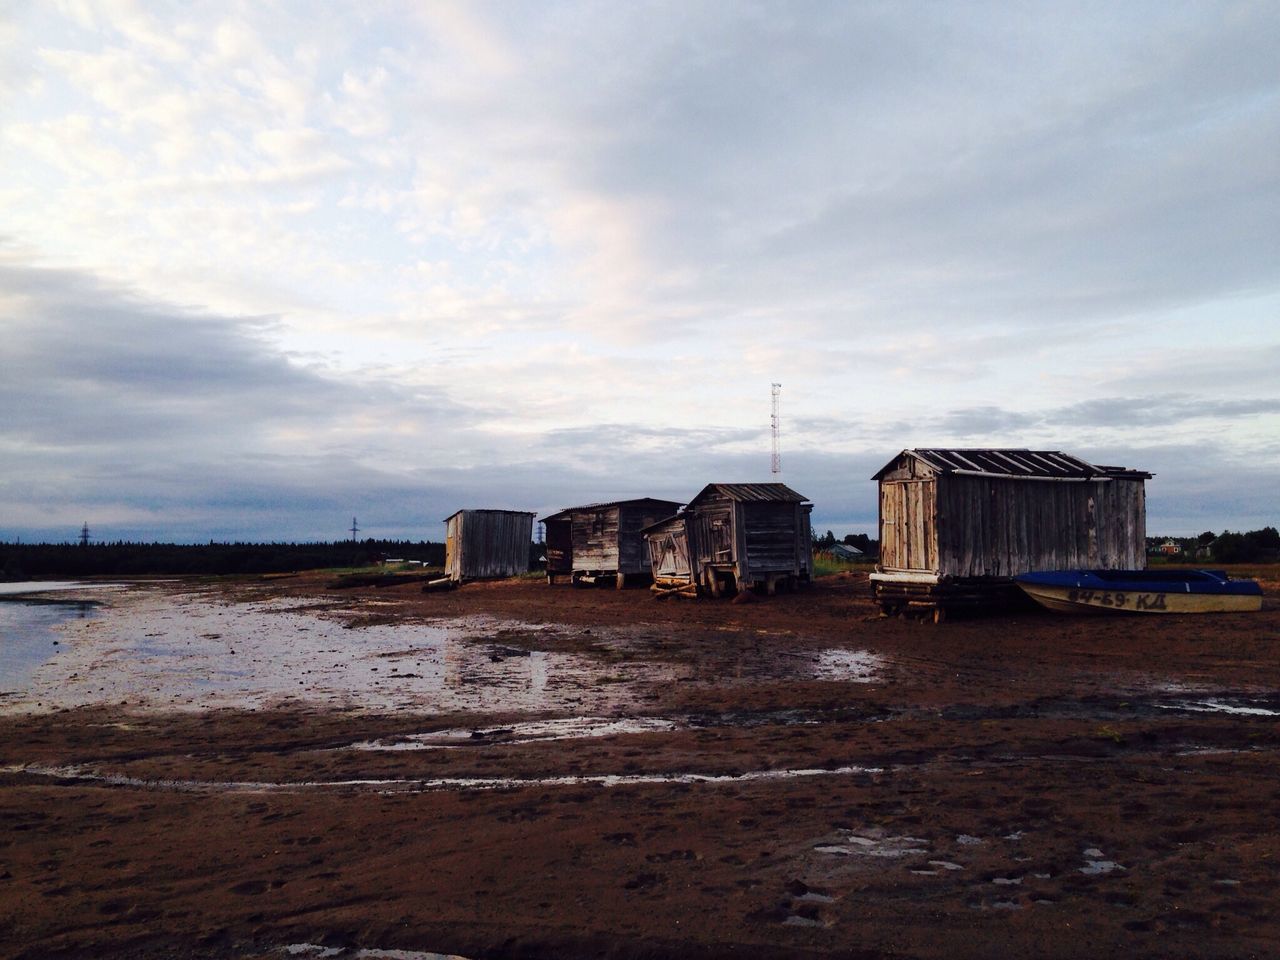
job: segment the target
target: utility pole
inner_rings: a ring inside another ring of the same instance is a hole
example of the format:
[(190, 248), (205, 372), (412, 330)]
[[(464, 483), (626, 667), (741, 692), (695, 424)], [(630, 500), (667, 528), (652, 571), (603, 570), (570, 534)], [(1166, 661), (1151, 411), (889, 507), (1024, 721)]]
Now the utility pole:
[(353, 543), (356, 542), (357, 535), (359, 531), (355, 515), (352, 519), (351, 533)]
[(771, 384), (772, 412), (771, 418), (772, 446), (771, 472), (776, 477), (780, 476), (782, 470), (780, 440), (780, 425), (779, 408), (781, 384), (776, 382)]
[(87, 520), (83, 525), (79, 535), (79, 543), (81, 547), (87, 547), (90, 539), (90, 532)]

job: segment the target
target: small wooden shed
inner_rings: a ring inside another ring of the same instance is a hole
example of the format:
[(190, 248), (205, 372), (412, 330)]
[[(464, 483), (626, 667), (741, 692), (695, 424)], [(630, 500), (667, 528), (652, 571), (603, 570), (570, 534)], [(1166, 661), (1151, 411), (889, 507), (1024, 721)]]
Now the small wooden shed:
[(583, 505), (565, 509), (542, 520), (546, 528), (548, 583), (555, 583), (558, 578), (567, 578), (574, 582), (592, 582), (605, 577), (613, 579), (620, 590), (629, 577), (648, 577), (650, 573), (649, 547), (640, 531), (661, 518), (668, 517), (681, 507), (679, 502), (649, 498), (638, 498)]
[(716, 597), (732, 588), (740, 591), (762, 586), (772, 595), (780, 583), (792, 586), (809, 581), (811, 573), (811, 502), (781, 483), (708, 484), (677, 517), (672, 517), (647, 529), (654, 576), (663, 582), (675, 583), (686, 577)]
[(1139, 569), (1145, 567), (1145, 483), (1151, 473), (1121, 467), (1096, 465), (1062, 452), (1024, 449), (929, 449), (905, 449), (872, 477), (879, 482), (880, 563), (871, 578), (877, 599), (885, 612), (897, 612), (912, 604), (932, 608), (939, 619), (946, 607), (986, 605), (1018, 596), (1012, 578), (1027, 571), (1094, 568)]
[(446, 520), (446, 547), (445, 572), (452, 581), (507, 577), (527, 572), (529, 568), (534, 513), (496, 509), (458, 510)]

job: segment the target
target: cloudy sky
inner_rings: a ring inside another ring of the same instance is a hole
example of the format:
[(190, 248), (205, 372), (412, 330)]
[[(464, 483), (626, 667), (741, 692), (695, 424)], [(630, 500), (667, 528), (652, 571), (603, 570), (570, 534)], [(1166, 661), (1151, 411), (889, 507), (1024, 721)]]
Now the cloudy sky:
[(0, 6), (0, 539), (72, 539), (85, 520), (100, 539), (338, 539), (355, 514), (367, 535), (440, 539), (442, 517), (463, 506), (551, 510), (574, 502), (644, 495), (687, 499), (708, 481), (770, 480), (770, 382), (782, 382), (783, 480), (815, 501), (817, 529), (875, 533), (875, 470), (905, 446), (1033, 446), (1149, 470), (1149, 532), (1180, 535), (1280, 521), (1280, 20), (1275, 3), (523, 3), (16, 2)]

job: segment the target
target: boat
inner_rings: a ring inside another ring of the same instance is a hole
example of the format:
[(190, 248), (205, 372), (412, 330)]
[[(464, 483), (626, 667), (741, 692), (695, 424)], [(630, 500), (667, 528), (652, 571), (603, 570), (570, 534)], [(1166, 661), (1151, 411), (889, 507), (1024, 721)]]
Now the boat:
[(1118, 570), (1086, 569), (1078, 570), (1028, 572), (1014, 578), (1019, 587), (1040, 605), (1058, 612), (1077, 614), (1099, 614), (1116, 612), (1164, 614), (1259, 611), (1262, 604), (1262, 590), (1256, 580), (1234, 579), (1222, 570), (1178, 569)]

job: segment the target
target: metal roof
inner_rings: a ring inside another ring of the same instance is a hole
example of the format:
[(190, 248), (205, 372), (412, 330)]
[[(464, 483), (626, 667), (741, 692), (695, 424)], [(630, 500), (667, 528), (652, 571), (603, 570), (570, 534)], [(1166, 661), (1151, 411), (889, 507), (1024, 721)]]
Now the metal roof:
[(442, 522), (446, 522), (459, 514), (467, 513), (488, 514), (509, 514), (534, 516), (534, 512), (503, 509), (475, 508), (464, 508), (456, 511), (448, 517), (444, 518)]
[(800, 503), (807, 502), (807, 498), (781, 483), (713, 483), (707, 485), (691, 502), (695, 502), (713, 489), (730, 499), (741, 502), (783, 502)]
[(871, 478), (879, 480), (902, 456), (911, 456), (929, 465), (940, 473), (989, 476), (1008, 478), (1084, 480), (1113, 477), (1133, 479), (1151, 479), (1152, 473), (1120, 467), (1095, 465), (1077, 457), (1058, 451), (1034, 450), (1023, 448), (917, 448), (903, 450)]
[(657, 498), (642, 497), (594, 503), (568, 507), (538, 520), (544, 523), (548, 521), (558, 519), (574, 512), (602, 509), (631, 504), (646, 503), (651, 503), (668, 506), (677, 511), (683, 504), (681, 502)]

